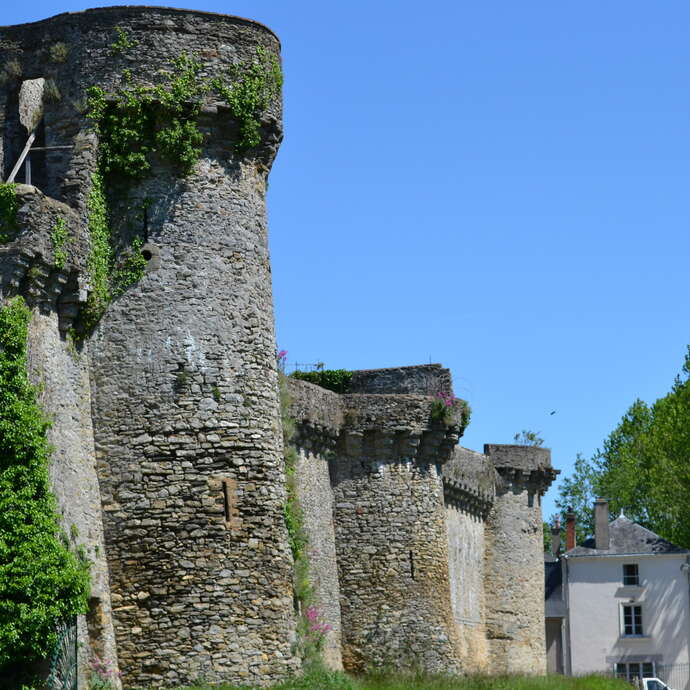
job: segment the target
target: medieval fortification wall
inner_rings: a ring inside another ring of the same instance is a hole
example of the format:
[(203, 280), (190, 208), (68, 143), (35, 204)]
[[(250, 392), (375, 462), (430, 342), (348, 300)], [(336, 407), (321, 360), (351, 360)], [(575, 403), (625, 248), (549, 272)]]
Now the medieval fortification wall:
[[(105, 148), (85, 100), (90, 87), (99, 86), (110, 101), (124, 87), (156, 87), (183, 54), (199, 60), (198, 78), (208, 81), (279, 54), (279, 40), (264, 26), (235, 17), (161, 8), (119, 7), (62, 15), (42, 22), (0, 29), (0, 64), (6, 65), (0, 92), (0, 168), (6, 181), (30, 133), (19, 117), (21, 85), (31, 80), (46, 80), (34, 145), (31, 184), (17, 184), (16, 233), (0, 247), (0, 300), (21, 295), (32, 310), (29, 343), (31, 377), (41, 384), (40, 404), (53, 422), (49, 435), (54, 448), (51, 480), (65, 529), (90, 558), (92, 589), (88, 615), (80, 619), (81, 667), (91, 651), (119, 666), (125, 687), (180, 685), (197, 680), (268, 684), (300, 669), (293, 595), (293, 562), (284, 514), (286, 492), (265, 206), (266, 178), (282, 135), (280, 94), (272, 94), (261, 107), (257, 142), (240, 151), (237, 142), (243, 131), (227, 102), (206, 91), (195, 114), (202, 137), (199, 156), (186, 175), (155, 151), (148, 152), (148, 173), (105, 189), (110, 211), (111, 264), (138, 252), (146, 264), (138, 278), (113, 294), (96, 319), (86, 319), (98, 291), (93, 198)], [(486, 446), (484, 455), (458, 447), (462, 416), (439, 420), (432, 412), (436, 393), (453, 394), (450, 373), (439, 365), (355, 372), (349, 393), (340, 395), (302, 381), (288, 379), (297, 452), (296, 485), (309, 541), (310, 578), (321, 617), (330, 627), (322, 655), (329, 665), (354, 671), (390, 665), (440, 672), (545, 670), (540, 497), (554, 476), (548, 450), (511, 446)], [(53, 233), (60, 217), (70, 233), (59, 261)]]

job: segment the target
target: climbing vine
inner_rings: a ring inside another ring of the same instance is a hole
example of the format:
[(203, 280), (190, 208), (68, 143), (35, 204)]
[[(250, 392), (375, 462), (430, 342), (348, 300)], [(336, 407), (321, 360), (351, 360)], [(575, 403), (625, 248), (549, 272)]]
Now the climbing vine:
[(55, 268), (60, 269), (64, 268), (67, 257), (67, 253), (65, 249), (65, 245), (68, 239), (68, 232), (66, 223), (63, 217), (58, 217), (51, 231), (51, 241), (53, 248), (53, 263)]
[(113, 260), (113, 252), (111, 244), (111, 233), (109, 225), (108, 210), (102, 174), (97, 171), (92, 177), (92, 187), (87, 200), (88, 220), (88, 228), (91, 246), (87, 266), (91, 283), (91, 288), (82, 315), (83, 329), (87, 331), (93, 328), (105, 310), (111, 299), (110, 276)]
[(0, 308), (0, 672), (46, 657), (55, 641), (55, 628), (58, 621), (86, 610), (89, 591), (88, 563), (82, 554), (76, 555), (69, 550), (67, 537), (61, 533), (55, 500), (49, 490), (48, 467), (51, 451), (46, 434), (49, 425), (36, 400), (36, 388), (30, 383), (27, 371), (27, 341), (30, 312), (21, 297), (15, 297)]
[(260, 114), (267, 109), (271, 102), (280, 92), (283, 81), (282, 72), (277, 57), (269, 53), (262, 47), (257, 47), (255, 58), (249, 62), (243, 61), (233, 66), (228, 70), (226, 79), (218, 77), (212, 81), (212, 85), (229, 106), (232, 114), (239, 124), (240, 135), (235, 147), (238, 152), (243, 152), (260, 144)]
[(142, 253), (143, 242), (141, 238), (135, 237), (130, 246), (124, 253), (118, 265), (115, 269), (112, 275), (112, 293), (114, 297), (118, 296), (124, 293), (126, 289), (140, 280), (144, 275), (147, 263)]
[(19, 202), (16, 193), (16, 185), (13, 183), (0, 183), (0, 244), (11, 241), (17, 229), (17, 213), (19, 206)]
[(119, 26), (115, 26), (115, 30), (117, 38), (113, 43), (110, 50), (111, 55), (117, 55), (132, 49), (139, 43), (136, 39), (131, 38), (130, 34), (126, 30)]
[(164, 83), (153, 87), (134, 84), (131, 71), (123, 71), (123, 83), (114, 94), (108, 95), (101, 87), (93, 86), (88, 89), (88, 115), (99, 135), (101, 172), (107, 176), (111, 175), (126, 179), (139, 179), (151, 170), (149, 155), (155, 152), (175, 166), (182, 175), (189, 174), (200, 155), (203, 137), (197, 123), (202, 97), (208, 90), (208, 86), (198, 78), (202, 64), (183, 53), (172, 64), (173, 69), (166, 74)]

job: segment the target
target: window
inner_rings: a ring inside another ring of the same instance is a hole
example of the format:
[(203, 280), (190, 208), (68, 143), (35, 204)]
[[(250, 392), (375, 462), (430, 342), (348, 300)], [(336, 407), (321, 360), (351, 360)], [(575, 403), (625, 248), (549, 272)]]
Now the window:
[(639, 586), (639, 573), (638, 564), (623, 564), (623, 585), (632, 586)]
[(623, 613), (623, 636), (643, 636), (642, 617), (642, 607), (638, 605), (626, 605), (622, 607)]
[(615, 664), (615, 676), (632, 683), (637, 678), (649, 678), (654, 677), (655, 673), (654, 662), (640, 662), (630, 663), (623, 662)]

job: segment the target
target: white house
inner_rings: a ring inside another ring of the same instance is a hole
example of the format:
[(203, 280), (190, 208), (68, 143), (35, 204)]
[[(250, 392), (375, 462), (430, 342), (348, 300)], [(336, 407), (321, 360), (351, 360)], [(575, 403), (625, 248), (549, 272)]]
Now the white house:
[[(563, 665), (566, 673), (572, 675), (608, 671), (628, 679), (656, 676), (668, 681), (675, 690), (690, 690), (688, 679), (690, 624), (690, 552), (678, 547), (623, 516), (609, 522), (607, 501), (599, 498), (595, 504), (595, 536), (580, 546), (567, 550), (561, 558), (562, 592), (565, 612), (563, 628)], [(672, 668), (681, 673), (669, 678)], [(574, 533), (574, 523), (566, 525)], [(571, 536), (569, 547), (575, 543)]]

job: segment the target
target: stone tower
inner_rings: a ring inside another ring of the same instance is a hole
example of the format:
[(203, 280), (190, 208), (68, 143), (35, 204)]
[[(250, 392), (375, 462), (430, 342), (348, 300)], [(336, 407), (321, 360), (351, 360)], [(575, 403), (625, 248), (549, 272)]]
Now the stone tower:
[[(96, 323), (85, 324), (84, 313), (98, 288), (93, 194), (104, 144), (87, 115), (89, 88), (100, 87), (107, 106), (122, 89), (153, 88), (165, 82), (183, 55), (198, 61), (199, 83), (232, 76), (241, 65), (278, 64), (279, 42), (273, 33), (258, 23), (222, 15), (160, 8), (114, 7), (58, 16), (44, 21), (2, 29), (2, 163), (5, 181), (20, 155), (29, 134), (18, 118), (19, 92), (26, 80), (44, 80), (43, 110), (31, 152), (31, 185), (19, 185), (18, 235), (0, 250), (3, 297), (20, 292), (36, 310), (31, 332), (32, 363), (45, 375), (44, 409), (56, 419), (51, 439), (55, 447), (54, 486), (67, 525), (75, 524), (94, 564), (95, 584), (89, 626), (93, 645), (106, 655), (117, 651), (125, 685), (178, 684), (198, 679), (265, 683), (284, 676), (295, 666), (290, 648), (293, 639), (292, 566), (283, 514), (285, 494), (265, 205), (266, 178), (281, 138), (281, 106), (278, 92), (262, 108), (255, 144), (238, 152), (241, 129), (227, 102), (207, 89), (197, 112), (201, 153), (187, 176), (165, 158), (165, 145), (146, 153), (148, 172), (104, 190), (110, 208), (110, 248), (123, 271), (142, 257), (148, 263), (138, 282), (110, 291), (113, 298)], [(69, 235), (62, 262), (50, 233), (58, 216), (65, 220)], [(154, 120), (156, 137), (162, 127), (159, 109)], [(182, 99), (176, 117), (192, 107)], [(16, 181), (28, 181), (25, 165)]]
[(542, 674), (546, 672), (544, 614), (543, 541), (541, 497), (557, 474), (550, 464), (551, 450), (530, 446), (485, 444), (484, 453), (491, 460), (498, 475), (495, 499), (486, 523), (485, 574), (486, 626), (491, 673), (513, 673)]

